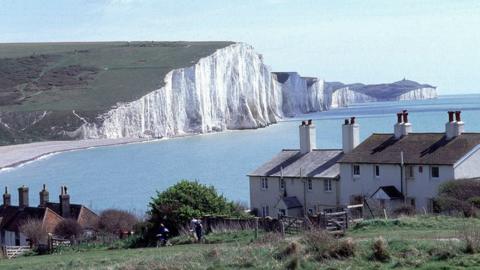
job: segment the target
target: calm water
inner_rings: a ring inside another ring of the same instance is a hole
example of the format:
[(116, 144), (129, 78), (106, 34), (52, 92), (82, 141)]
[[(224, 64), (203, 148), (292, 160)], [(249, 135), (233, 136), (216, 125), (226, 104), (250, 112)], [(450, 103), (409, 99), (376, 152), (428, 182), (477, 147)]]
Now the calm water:
[[(146, 143), (107, 147), (63, 153), (51, 156), (15, 169), (0, 172), (0, 185), (7, 185), (12, 189), (13, 203), (17, 202), (16, 188), (23, 184), (30, 186), (30, 202), (38, 205), (38, 192), (44, 182), (49, 187), (51, 200), (58, 200), (58, 193), (60, 185), (68, 185), (73, 202), (82, 203), (98, 210), (113, 207), (117, 207), (142, 212), (146, 210), (150, 197), (181, 179), (190, 179), (213, 185), (230, 200), (249, 202), (249, 186), (246, 174), (269, 159), (283, 148), (298, 148), (298, 119), (292, 119), (263, 129), (227, 132)], [(395, 112), (404, 108), (409, 110), (414, 131), (443, 131), (447, 117), (446, 110), (462, 108), (466, 131), (480, 131), (480, 94), (466, 96), (445, 96), (435, 100), (374, 103), (357, 105), (341, 109), (307, 115), (304, 119), (313, 118), (317, 128), (317, 147), (322, 148), (341, 148), (341, 125), (344, 117), (357, 116), (360, 127), (362, 140), (373, 132), (392, 132), (396, 119)]]

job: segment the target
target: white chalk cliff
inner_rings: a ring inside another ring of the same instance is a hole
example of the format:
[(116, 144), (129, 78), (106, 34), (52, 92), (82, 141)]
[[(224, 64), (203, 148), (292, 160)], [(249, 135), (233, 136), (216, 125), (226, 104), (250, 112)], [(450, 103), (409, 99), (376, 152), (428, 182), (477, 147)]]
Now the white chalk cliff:
[[(263, 127), (276, 122), (281, 118), (343, 106), (353, 103), (374, 101), (382, 99), (338, 83), (327, 83), (320, 79), (301, 77), (297, 72), (273, 73), (263, 62), (262, 57), (248, 44), (237, 43), (218, 50), (212, 55), (202, 58), (194, 66), (173, 70), (164, 77), (164, 86), (132, 102), (120, 104), (101, 116), (98, 123), (85, 122), (78, 130), (70, 134), (72, 137), (89, 138), (154, 137), (169, 137), (187, 134), (205, 133), (230, 129), (246, 129)], [(436, 89), (431, 87), (424, 87), (413, 91), (406, 91), (395, 98), (400, 100), (436, 97)]]

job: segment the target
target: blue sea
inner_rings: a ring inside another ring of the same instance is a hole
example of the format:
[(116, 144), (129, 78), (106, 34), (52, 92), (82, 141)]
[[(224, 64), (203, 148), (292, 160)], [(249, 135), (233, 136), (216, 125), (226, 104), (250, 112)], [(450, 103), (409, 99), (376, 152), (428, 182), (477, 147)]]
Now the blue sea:
[(374, 132), (379, 133), (392, 132), (396, 117), (395, 113), (403, 109), (409, 109), (409, 118), (415, 132), (443, 132), (448, 110), (461, 110), (466, 132), (480, 132), (480, 95), (459, 95), (455, 96), (443, 96), (433, 100), (368, 103), (306, 115), (293, 119), (289, 119), (263, 129), (234, 131), (163, 140), (154, 142), (105, 147), (61, 153), (44, 158), (17, 168), (0, 172), (0, 186), (7, 186), (11, 189), (13, 204), (18, 202), (16, 187), (26, 184), (30, 189), (30, 200), (32, 205), (38, 204), (38, 193), (44, 183), (50, 191), (50, 200), (57, 201), (61, 185), (68, 185), (72, 202), (85, 204), (95, 210), (99, 210), (114, 207), (141, 213), (146, 210), (151, 197), (182, 179), (196, 180), (213, 186), (228, 199), (248, 203), (249, 199), (249, 184), (246, 175), (281, 150), (287, 148), (298, 148), (298, 126), (303, 119), (313, 119), (317, 129), (317, 148), (341, 148), (341, 126), (345, 117), (356, 116), (360, 125), (361, 139), (365, 138)]

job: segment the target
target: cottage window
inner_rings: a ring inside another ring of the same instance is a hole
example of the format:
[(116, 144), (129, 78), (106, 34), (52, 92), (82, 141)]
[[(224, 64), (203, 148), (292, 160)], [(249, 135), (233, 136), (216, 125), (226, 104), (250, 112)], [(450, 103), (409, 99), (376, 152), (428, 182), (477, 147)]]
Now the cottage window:
[(380, 166), (379, 165), (375, 165), (375, 176), (378, 177), (380, 176)]
[(360, 165), (353, 165), (353, 175), (356, 176), (360, 176)]
[(285, 189), (285, 181), (282, 177), (282, 179), (280, 179), (280, 189), (283, 190)]
[(311, 179), (308, 179), (308, 190), (312, 190), (313, 188), (313, 184)]
[(263, 190), (269, 189), (268, 188), (268, 179), (264, 177), (264, 178), (261, 179), (261, 185)]
[(308, 212), (311, 217), (314, 213), (313, 209), (311, 208), (310, 209), (309, 207)]
[(325, 179), (324, 182), (324, 191), (327, 192), (331, 192), (332, 190), (332, 183), (331, 179)]
[(432, 167), (431, 170), (431, 174), (432, 178), (439, 178), (439, 167)]
[(262, 216), (265, 217), (269, 216), (269, 206), (263, 206), (262, 209)]
[(412, 166), (407, 166), (406, 170), (407, 172), (407, 176), (409, 179), (413, 179), (414, 177), (414, 167)]
[(418, 169), (419, 173), (423, 173), (423, 166), (420, 166), (418, 167), (419, 171)]

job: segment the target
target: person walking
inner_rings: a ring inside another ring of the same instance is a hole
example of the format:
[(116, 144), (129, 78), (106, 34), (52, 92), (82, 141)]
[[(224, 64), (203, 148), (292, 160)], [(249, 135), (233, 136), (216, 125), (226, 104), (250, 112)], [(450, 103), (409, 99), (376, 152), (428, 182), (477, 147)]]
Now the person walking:
[(194, 225), (195, 235), (196, 233), (197, 241), (200, 243), (202, 241), (203, 235), (203, 227), (200, 219), (197, 219)]

